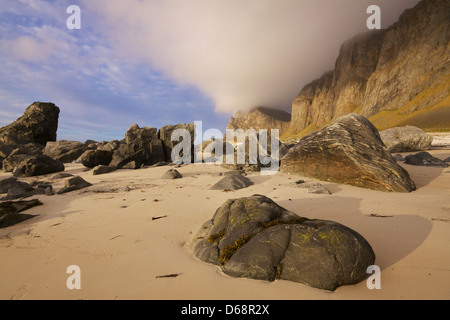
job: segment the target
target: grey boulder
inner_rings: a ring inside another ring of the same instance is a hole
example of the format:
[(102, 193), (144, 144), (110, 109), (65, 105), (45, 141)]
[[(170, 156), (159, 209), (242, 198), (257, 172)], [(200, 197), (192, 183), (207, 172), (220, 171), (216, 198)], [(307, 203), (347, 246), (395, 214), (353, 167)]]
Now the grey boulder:
[(415, 190), (416, 186), (405, 169), (399, 166), (381, 140), (378, 131), (368, 119), (360, 115), (354, 114), (349, 114), (336, 120), (326, 127), (303, 138), (287, 152), (281, 161), (281, 172), (300, 175), (313, 178), (322, 181), (336, 182), (386, 192), (410, 192)]
[(78, 176), (75, 176), (65, 181), (65, 187), (58, 191), (58, 194), (62, 194), (82, 189), (88, 187), (92, 186), (92, 184), (86, 181), (82, 178)]
[(175, 169), (169, 169), (162, 177), (162, 179), (178, 179), (182, 178), (182, 175)]
[(389, 150), (391, 152), (406, 152), (425, 151), (430, 149), (433, 141), (433, 137), (427, 134), (421, 129), (417, 127), (411, 126), (406, 126), (404, 127), (399, 127), (387, 129), (380, 132), (380, 136), (383, 142)]
[(230, 174), (225, 176), (225, 177), (215, 184), (209, 189), (213, 190), (227, 190), (232, 191), (241, 189), (246, 188), (254, 184), (250, 179), (237, 173), (233, 173), (235, 174)]
[(260, 195), (245, 198), (228, 200), (217, 210), (212, 219), (206, 222), (189, 244), (198, 258), (203, 261), (220, 266), (223, 272), (231, 276), (271, 281), (278, 279), (288, 280), (305, 284), (320, 289), (333, 290), (342, 285), (356, 284), (365, 277), (367, 268), (375, 263), (375, 255), (369, 243), (357, 232), (338, 223), (324, 220), (312, 220), (301, 217), (281, 207), (267, 197)]
[(418, 166), (425, 166), (438, 167), (445, 168), (448, 166), (447, 165), (444, 161), (437, 158), (431, 155), (430, 153), (426, 152), (422, 152), (415, 154), (406, 156), (405, 159), (405, 164), (413, 165)]
[(14, 176), (18, 177), (21, 176), (29, 177), (43, 175), (60, 172), (65, 170), (65, 167), (63, 163), (47, 156), (41, 155), (32, 156), (24, 160), (17, 165), (14, 169)]

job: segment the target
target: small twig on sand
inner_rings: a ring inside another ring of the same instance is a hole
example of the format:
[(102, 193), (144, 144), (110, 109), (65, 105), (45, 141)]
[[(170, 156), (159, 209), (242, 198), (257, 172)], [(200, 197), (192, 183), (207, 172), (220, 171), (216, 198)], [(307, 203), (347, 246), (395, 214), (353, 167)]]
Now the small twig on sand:
[(386, 216), (375, 214), (371, 214), (370, 217), (385, 218), (391, 218), (394, 216)]
[(169, 275), (157, 276), (155, 277), (156, 279), (161, 278), (175, 278), (179, 276), (179, 274), (167, 274)]
[(166, 214), (165, 216), (153, 217), (152, 216), (152, 221), (164, 218), (168, 217), (167, 216)]
[(114, 237), (108, 240), (111, 240), (109, 241), (116, 239), (120, 237), (122, 237), (122, 235), (117, 235), (119, 236)]

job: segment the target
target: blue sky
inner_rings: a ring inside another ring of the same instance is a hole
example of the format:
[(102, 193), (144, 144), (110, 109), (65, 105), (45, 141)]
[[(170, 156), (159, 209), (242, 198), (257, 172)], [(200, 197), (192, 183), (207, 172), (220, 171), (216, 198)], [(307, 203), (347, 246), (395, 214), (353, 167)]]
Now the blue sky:
[[(353, 35), (365, 31), (366, 9), (371, 2), (363, 0), (218, 0), (114, 0), (60, 0), (56, 1), (32, 0), (2, 0), (0, 7), (0, 126), (7, 125), (23, 114), (24, 109), (35, 101), (52, 102), (61, 108), (58, 133), (58, 139), (83, 141), (87, 139), (102, 140), (122, 139), (132, 123), (159, 128), (165, 125), (203, 121), (203, 127), (224, 129), (233, 112), (261, 105), (289, 110), (290, 103), (304, 85), (332, 68), (342, 42)], [(383, 28), (395, 21), (403, 10), (416, 4), (419, 0), (379, 0), (383, 10)], [(82, 30), (68, 30), (65, 23), (70, 15), (65, 12), (69, 5), (78, 5), (81, 9)]]

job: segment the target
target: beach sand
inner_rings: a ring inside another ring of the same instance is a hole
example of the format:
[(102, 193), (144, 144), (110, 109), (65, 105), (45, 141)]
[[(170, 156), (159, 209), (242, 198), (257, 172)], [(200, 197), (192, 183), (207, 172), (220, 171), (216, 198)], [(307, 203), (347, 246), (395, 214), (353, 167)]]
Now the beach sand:
[[(386, 193), (327, 182), (322, 183), (333, 195), (310, 194), (307, 190), (290, 187), (289, 183), (301, 179), (307, 181), (311, 179), (279, 173), (273, 176), (263, 176), (256, 172), (247, 176), (255, 183), (251, 187), (233, 192), (207, 190), (222, 178), (210, 173), (227, 171), (219, 166), (204, 164), (185, 165), (178, 169), (184, 178), (175, 180), (162, 180), (161, 176), (171, 167), (154, 167), (137, 170), (119, 170), (109, 174), (95, 176), (79, 164), (68, 164), (65, 171), (82, 177), (92, 183), (92, 187), (62, 195), (37, 196), (45, 204), (26, 211), (37, 216), (14, 226), (0, 230), (0, 299), (186, 299), (267, 300), (326, 299), (450, 299), (450, 169), (411, 166), (399, 163), (408, 171), (419, 189), (411, 193)], [(233, 278), (223, 274), (218, 267), (199, 261), (186, 245), (204, 222), (212, 218), (214, 213), (226, 200), (254, 194), (266, 195), (283, 207), (305, 217), (332, 220), (350, 227), (366, 238), (376, 252), (376, 263), (381, 269), (381, 290), (368, 290), (365, 280), (355, 285), (339, 287), (335, 292), (322, 291), (297, 283), (279, 280), (272, 282)], [(67, 269), (72, 264), (81, 268), (81, 290), (69, 290), (66, 285)], [(450, 156), (450, 150), (430, 151), (434, 156), (444, 159)], [(50, 179), (46, 176), (19, 179), (28, 182)], [(64, 180), (53, 181), (54, 190), (63, 187)], [(157, 278), (176, 273), (177, 277)]]

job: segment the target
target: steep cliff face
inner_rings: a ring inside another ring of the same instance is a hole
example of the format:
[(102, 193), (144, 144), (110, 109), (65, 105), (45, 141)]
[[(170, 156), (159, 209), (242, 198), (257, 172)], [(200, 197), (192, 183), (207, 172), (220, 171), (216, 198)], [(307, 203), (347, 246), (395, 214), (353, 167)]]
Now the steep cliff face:
[[(416, 7), (404, 12), (397, 23), (387, 29), (362, 34), (344, 43), (341, 48), (334, 70), (326, 73), (319, 79), (305, 86), (293, 103), (292, 112), (292, 123), (286, 135), (296, 135), (317, 129), (340, 116), (353, 112), (359, 113), (370, 118), (379, 129), (395, 126), (410, 124), (433, 129), (450, 130), (450, 116), (443, 120), (450, 111), (449, 91), (450, 83), (450, 0), (423, 0)], [(427, 110), (427, 118), (437, 118), (422, 125), (417, 122), (419, 116), (423, 118), (423, 110)]]
[(227, 129), (241, 129), (245, 131), (249, 129), (254, 129), (257, 131), (260, 129), (280, 129), (280, 135), (284, 133), (288, 129), (290, 125), (291, 115), (288, 113), (280, 110), (276, 110), (262, 107), (259, 107), (249, 112), (237, 112), (234, 117), (231, 118), (228, 124)]

